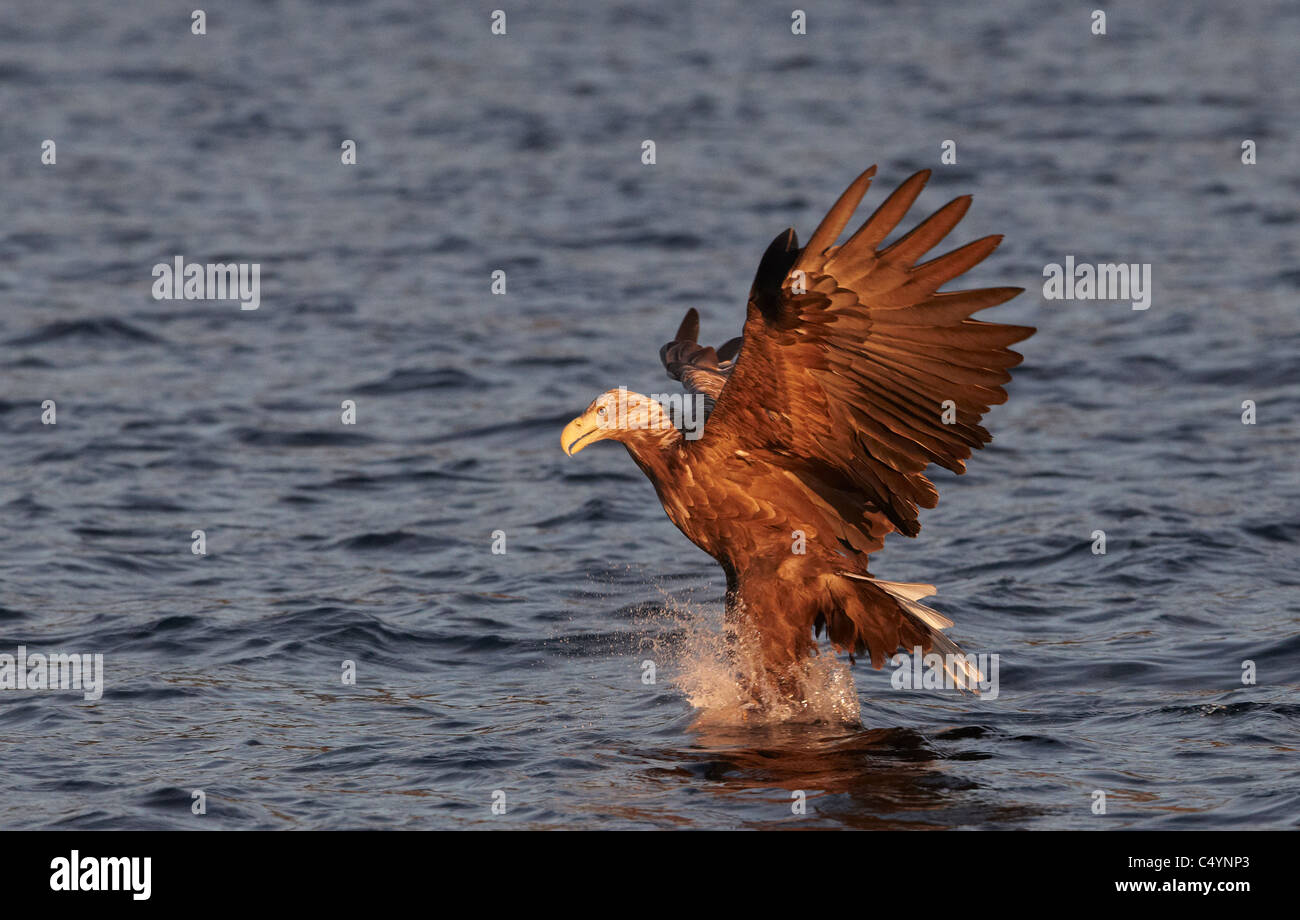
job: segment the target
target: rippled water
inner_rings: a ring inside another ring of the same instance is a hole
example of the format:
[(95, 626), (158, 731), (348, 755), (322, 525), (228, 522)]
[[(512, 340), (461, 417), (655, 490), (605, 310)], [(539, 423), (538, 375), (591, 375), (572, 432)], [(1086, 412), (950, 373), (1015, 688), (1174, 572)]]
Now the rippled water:
[[(1111, 13), (1106, 37), (1091, 36), (1087, 10), (1030, 3), (819, 5), (799, 38), (780, 4), (548, 4), (510, 9), (506, 37), (490, 36), (486, 10), (375, 2), (316, 5), (283, 1), (212, 8), (206, 37), (191, 36), (187, 10), (163, 3), (8, 3), (0, 12), (0, 362), (0, 450), (0, 649), (103, 653), (108, 687), (97, 703), (70, 692), (0, 692), (0, 827), (1284, 827), (1300, 815), (1297, 403), (1300, 391), (1296, 200), (1300, 187), (1294, 5), (1161, 2)], [(625, 452), (607, 444), (566, 459), (558, 430), (604, 388), (666, 389), (656, 354), (688, 306), (700, 306), (711, 342), (737, 334), (751, 273), (767, 240), (791, 223), (806, 236), (847, 181), (872, 162), (881, 164), (873, 201), (918, 167), (937, 169), (916, 216), (963, 192), (977, 196), (957, 242), (1005, 232), (1005, 244), (970, 280), (1030, 288), (993, 318), (1038, 325), (1005, 405), (988, 422), (997, 439), (960, 478), (936, 475), (943, 498), (917, 540), (894, 539), (872, 562), (881, 578), (932, 582), (964, 648), (1002, 656), (998, 699), (892, 690), (888, 673), (827, 661), (825, 716), (860, 707), (861, 721), (739, 722), (709, 651), (721, 616), (722, 573), (671, 526)], [(1042, 267), (1064, 259), (1152, 263), (1156, 296), (1145, 313), (1121, 303), (1044, 301)], [(262, 265), (262, 307), (151, 299), (151, 267), (174, 257)], [(937, 164), (942, 140), (958, 141), (958, 165)], [(357, 141), (358, 165), (340, 165), (342, 139)], [(1242, 139), (1258, 142), (1258, 165), (1240, 164)], [(40, 165), (43, 139), (57, 140), (57, 165)], [(208, 555), (190, 553), (192, 530), (206, 531)], [(56, 401), (57, 425), (41, 425), (41, 401)], [(657, 141), (657, 165), (639, 162), (645, 138)], [(1240, 423), (1244, 399), (1257, 402), (1258, 425)], [(507, 295), (489, 293), (495, 269), (507, 271)], [(808, 815), (791, 814), (792, 791), (808, 794)], [(1108, 815), (1091, 813), (1093, 790), (1108, 793)], [(356, 400), (358, 425), (339, 423), (346, 399)], [(357, 662), (357, 686), (340, 681), (343, 660)], [(1242, 685), (1242, 661), (1254, 661), (1259, 683)], [(1095, 529), (1107, 532), (1107, 554), (1090, 552)], [(207, 815), (190, 813), (196, 789), (207, 793)]]

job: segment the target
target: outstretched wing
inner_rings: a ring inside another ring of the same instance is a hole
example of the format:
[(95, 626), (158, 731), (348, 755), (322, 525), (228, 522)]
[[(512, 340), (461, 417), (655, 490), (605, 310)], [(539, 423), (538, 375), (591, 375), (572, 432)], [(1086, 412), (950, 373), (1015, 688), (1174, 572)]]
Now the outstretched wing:
[(734, 368), (734, 359), (741, 342), (739, 337), (732, 339), (719, 348), (700, 346), (697, 341), (699, 332), (699, 314), (691, 307), (684, 318), (673, 340), (661, 348), (660, 357), (670, 377), (680, 381), (688, 392), (704, 396), (706, 418)]
[(848, 187), (801, 250), (792, 229), (778, 237), (764, 254), (751, 289), (740, 354), (719, 396), (699, 449), (722, 452), (759, 450), (776, 457), (809, 488), (832, 499), (837, 509), (853, 511), (846, 523), (879, 533), (882, 527), (914, 536), (919, 530), (918, 507), (934, 507), (939, 496), (923, 471), (932, 462), (960, 474), (970, 453), (992, 439), (979, 422), (990, 406), (1006, 400), (1004, 386), (1021, 356), (1006, 347), (1031, 335), (1034, 328), (974, 321), (971, 314), (1007, 301), (1023, 289), (1006, 287), (939, 293), (938, 289), (991, 254), (1002, 238), (991, 235), (921, 264), (916, 261), (948, 234), (969, 208), (970, 196), (956, 198), (885, 249), (876, 249), (907, 213), (930, 175), (927, 169), (908, 178), (842, 246), (834, 245), (865, 193), (876, 170), (873, 165)]

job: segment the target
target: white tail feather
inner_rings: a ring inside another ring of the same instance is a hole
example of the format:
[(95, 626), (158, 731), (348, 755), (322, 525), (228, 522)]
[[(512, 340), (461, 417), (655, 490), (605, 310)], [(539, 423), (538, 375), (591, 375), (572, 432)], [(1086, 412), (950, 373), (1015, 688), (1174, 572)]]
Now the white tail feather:
[(945, 670), (956, 686), (980, 695), (979, 685), (984, 681), (984, 676), (958, 645), (940, 631), (954, 625), (952, 620), (930, 608), (918, 603), (919, 599), (935, 595), (938, 589), (931, 584), (894, 582), (850, 572), (841, 572), (843, 577), (875, 584), (889, 593), (908, 614), (929, 628), (932, 642), (931, 651), (942, 656)]
[(888, 581), (854, 573), (841, 572), (844, 577), (874, 584), (882, 588), (897, 600), (907, 610), (933, 629), (944, 629), (953, 626), (953, 621), (934, 610), (917, 602), (921, 599), (937, 594), (937, 588), (933, 585), (922, 583), (908, 583)]

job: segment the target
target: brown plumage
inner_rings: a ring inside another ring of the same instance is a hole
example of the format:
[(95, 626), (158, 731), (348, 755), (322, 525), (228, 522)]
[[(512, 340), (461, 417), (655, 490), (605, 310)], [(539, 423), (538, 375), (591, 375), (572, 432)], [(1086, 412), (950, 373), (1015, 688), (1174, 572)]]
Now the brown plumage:
[(798, 665), (824, 629), (836, 650), (868, 655), (877, 670), (898, 648), (960, 652), (940, 631), (952, 622), (917, 602), (934, 588), (879, 581), (868, 574), (867, 559), (891, 532), (919, 533), (918, 509), (934, 507), (939, 495), (923, 471), (932, 463), (961, 474), (972, 451), (992, 440), (979, 421), (991, 406), (1005, 401), (1009, 370), (1022, 359), (1007, 347), (1033, 334), (1033, 328), (976, 321), (970, 315), (1013, 298), (1022, 289), (1006, 287), (939, 293), (938, 289), (988, 256), (1002, 238), (987, 236), (924, 263), (917, 262), (952, 230), (970, 206), (970, 196), (959, 196), (884, 249), (879, 246), (901, 221), (929, 177), (928, 169), (912, 176), (894, 191), (846, 242), (835, 246), (876, 173), (874, 165), (852, 183), (801, 249), (792, 229), (778, 236), (763, 255), (751, 290), (742, 337), (716, 350), (698, 345), (698, 315), (693, 308), (660, 354), (667, 371), (710, 406), (703, 438), (685, 437), (655, 400), (621, 390), (604, 393), (564, 430), (563, 448), (571, 454), (597, 439), (619, 439), (654, 485), (669, 517), (685, 535), (719, 562), (727, 576), (727, 618), (733, 629), (755, 637), (766, 677), (783, 692), (798, 694)]

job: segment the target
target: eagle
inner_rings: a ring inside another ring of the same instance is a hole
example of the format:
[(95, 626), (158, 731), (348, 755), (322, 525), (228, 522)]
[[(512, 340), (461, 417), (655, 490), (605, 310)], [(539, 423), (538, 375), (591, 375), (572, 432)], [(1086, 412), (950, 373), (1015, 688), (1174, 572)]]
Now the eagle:
[(662, 401), (620, 388), (603, 393), (562, 430), (562, 448), (570, 457), (598, 440), (619, 440), (651, 482), (670, 521), (720, 565), (726, 577), (725, 625), (727, 640), (754, 664), (739, 674), (753, 700), (799, 698), (806, 664), (824, 633), (835, 652), (868, 657), (877, 671), (900, 650), (939, 654), (958, 688), (976, 690), (982, 675), (943, 630), (953, 622), (920, 602), (937, 591), (932, 585), (886, 581), (870, 574), (868, 560), (890, 533), (919, 534), (918, 509), (935, 507), (939, 494), (924, 472), (933, 463), (960, 475), (972, 451), (992, 441), (981, 421), (992, 405), (1004, 403), (1011, 369), (1023, 358), (1007, 347), (1032, 335), (1032, 327), (972, 320), (973, 313), (1002, 304), (1023, 291), (1015, 286), (940, 292), (940, 288), (987, 258), (1003, 237), (986, 236), (930, 260), (917, 262), (950, 233), (972, 204), (970, 195), (957, 197), (888, 245), (884, 245), (925, 186), (931, 171), (921, 170), (902, 183), (842, 245), (837, 243), (872, 182), (874, 165), (852, 182), (801, 248), (793, 228), (778, 235), (763, 253), (751, 288), (741, 336), (717, 348), (698, 345), (699, 315), (693, 307), (660, 353), (665, 369), (705, 411), (702, 433), (683, 424)]

